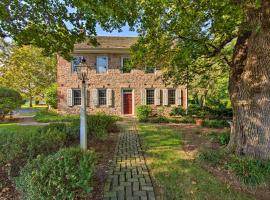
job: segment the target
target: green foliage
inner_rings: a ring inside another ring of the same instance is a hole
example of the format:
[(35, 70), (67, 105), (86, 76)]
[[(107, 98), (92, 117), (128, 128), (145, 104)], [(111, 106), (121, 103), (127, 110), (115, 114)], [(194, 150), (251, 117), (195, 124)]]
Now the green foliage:
[(152, 112), (152, 108), (150, 106), (146, 105), (140, 105), (136, 107), (136, 111), (137, 117), (140, 122), (146, 122), (148, 121), (150, 116)]
[(236, 175), (244, 184), (251, 185), (259, 185), (263, 183), (269, 183), (270, 179), (270, 161), (257, 160), (253, 158), (244, 156), (240, 156), (233, 154), (229, 154), (222, 150), (206, 150), (208, 151), (201, 152), (199, 155), (199, 160), (207, 162), (216, 166), (218, 165), (218, 166), (230, 171), (236, 174)]
[(202, 125), (203, 127), (214, 128), (219, 128), (230, 127), (229, 123), (225, 120), (209, 120), (205, 119), (207, 120), (203, 120), (203, 124)]
[(92, 190), (91, 185), (91, 181), (93, 176), (96, 157), (94, 152), (89, 150), (87, 151), (83, 151), (78, 148), (70, 148), (66, 149), (62, 149), (55, 154), (47, 156), (42, 155), (31, 161), (23, 168), (19, 176), (16, 180), (16, 188), (23, 193), (25, 199), (33, 200), (40, 199), (67, 199), (71, 200), (86, 197)]
[(55, 82), (56, 78), (56, 57), (47, 57), (42, 54), (42, 50), (38, 48), (28, 45), (29, 46), (16, 47), (12, 48), (12, 52), (10, 56), (4, 64), (0, 69), (0, 85), (3, 85), (7, 87), (12, 88), (20, 92), (24, 98), (30, 98), (44, 94), (44, 90), (50, 85)]
[(46, 103), (52, 107), (52, 108), (56, 109), (57, 107), (57, 84), (54, 83), (45, 90), (45, 99)]
[(173, 107), (171, 110), (170, 115), (173, 116), (184, 116), (185, 115), (185, 111), (182, 106), (176, 106), (178, 107)]
[(169, 121), (173, 123), (182, 123), (191, 124), (195, 123), (195, 121), (193, 117), (189, 116), (182, 116), (184, 117), (176, 118), (170, 118)]
[(74, 121), (79, 120), (79, 115), (60, 115), (52, 111), (39, 111), (34, 117), (35, 120), (39, 122), (70, 122)]
[(5, 117), (5, 115), (9, 113), (13, 110), (20, 107), (23, 103), (23, 101), (21, 95), (16, 91), (12, 89), (1, 87), (0, 88), (0, 120), (1, 118), (1, 117)]
[(0, 162), (6, 163), (13, 162), (17, 160), (25, 161), (29, 159), (33, 159), (35, 157), (40, 154), (48, 154), (54, 152), (63, 147), (66, 141), (66, 134), (56, 129), (46, 129), (48, 130), (40, 131), (36, 130), (34, 131), (24, 130), (24, 132), (14, 131), (8, 131), (8, 130), (1, 132), (0, 137), (1, 138), (0, 143), (1, 143), (0, 148)]
[(89, 115), (87, 118), (87, 127), (90, 134), (95, 137), (102, 139), (106, 138), (110, 132), (114, 132), (116, 129), (116, 122), (118, 119), (118, 118), (113, 116), (107, 115), (103, 113), (99, 113), (96, 115)]
[(270, 179), (270, 161), (267, 161), (257, 160), (253, 158), (247, 157), (232, 156), (230, 160), (226, 166), (229, 170), (233, 171), (243, 183), (250, 185), (258, 185), (267, 182), (269, 183)]
[(227, 145), (229, 143), (230, 139), (230, 132), (226, 131), (224, 132), (218, 133), (214, 132), (210, 133), (209, 136), (211, 140), (219, 143), (222, 145)]
[(159, 116), (151, 118), (148, 120), (152, 123), (166, 123), (170, 122), (170, 120), (164, 116), (159, 115)]
[(220, 150), (214, 150), (210, 149), (212, 150), (208, 150), (200, 153), (198, 158), (202, 161), (206, 161), (214, 165), (220, 164), (223, 160), (224, 159), (226, 154), (225, 153), (224, 151)]

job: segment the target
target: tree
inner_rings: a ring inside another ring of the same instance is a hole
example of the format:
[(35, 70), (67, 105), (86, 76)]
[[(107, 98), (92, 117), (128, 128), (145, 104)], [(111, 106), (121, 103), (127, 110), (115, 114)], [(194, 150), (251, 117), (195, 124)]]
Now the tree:
[(32, 101), (34, 96), (43, 95), (44, 93), (44, 89), (50, 85), (55, 82), (56, 76), (56, 61), (55, 57), (47, 57), (42, 54), (42, 50), (36, 47), (30, 46), (25, 46), (21, 47), (15, 47), (12, 49), (12, 53), (9, 58), (6, 62), (5, 65), (0, 68), (0, 84), (7, 87), (12, 88), (18, 91), (25, 97), (29, 98), (30, 103), (30, 107), (32, 107)]
[[(174, 83), (185, 83), (187, 76), (186, 70), (188, 69), (190, 77), (208, 70), (210, 74), (213, 72), (211, 67), (195, 65), (198, 59), (218, 59), (229, 67), (230, 71), (229, 84), (229, 92), (233, 110), (233, 125), (231, 138), (228, 149), (235, 151), (239, 154), (243, 154), (253, 156), (257, 158), (266, 159), (270, 159), (270, 123), (269, 119), (270, 111), (270, 47), (270, 1), (266, 0), (250, 0), (246, 1), (240, 0), (202, 0), (196, 1), (176, 0), (169, 1), (165, 0), (157, 1), (152, 0), (148, 1), (139, 1), (139, 25), (140, 23), (139, 31), (141, 35), (138, 44), (133, 47), (133, 63), (141, 66), (144, 65), (159, 66), (163, 69), (165, 79)], [(233, 51), (228, 56), (227, 51), (228, 45), (233, 45)]]
[(50, 54), (57, 52), (58, 53), (66, 58), (70, 58), (70, 53), (73, 49), (75, 43), (79, 42), (85, 39), (84, 35), (87, 35), (90, 42), (96, 43), (94, 36), (96, 35), (96, 25), (99, 24), (104, 30), (109, 31), (116, 29), (120, 30), (127, 22), (130, 26), (134, 26), (137, 13), (135, 8), (137, 7), (136, 1), (125, 1), (119, 0), (103, 1), (89, 0), (71, 1), (67, 0), (59, 1), (60, 0), (44, 1), (31, 0), (17, 1), (4, 0), (0, 2), (0, 37), (11, 37), (18, 45), (29, 44), (35, 45), (43, 48), (45, 53)]
[(13, 110), (20, 107), (23, 103), (23, 101), (21, 95), (16, 91), (12, 89), (0, 87), (0, 119), (4, 119), (6, 115), (12, 111)]
[(53, 108), (57, 108), (57, 85), (58, 84), (54, 83), (45, 90), (45, 100), (47, 104)]

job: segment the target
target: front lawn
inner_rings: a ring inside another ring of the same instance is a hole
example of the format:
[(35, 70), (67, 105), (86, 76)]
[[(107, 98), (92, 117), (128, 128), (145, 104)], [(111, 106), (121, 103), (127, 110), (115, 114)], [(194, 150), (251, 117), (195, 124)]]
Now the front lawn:
[(60, 115), (55, 112), (49, 111), (40, 111), (39, 113), (38, 111), (34, 117), (34, 121), (35, 120), (38, 122), (45, 122), (43, 123), (52, 122), (71, 122), (77, 120), (79, 120), (79, 115)]
[(160, 186), (157, 191), (157, 195), (164, 197), (167, 199), (184, 199), (197, 200), (204, 199), (227, 200), (238, 200), (253, 199), (241, 192), (234, 190), (230, 185), (226, 185), (221, 182), (215, 177), (200, 166), (194, 158), (184, 151), (184, 145), (185, 141), (183, 132), (178, 129), (170, 128), (164, 126), (144, 124), (139, 125), (140, 135), (142, 139), (143, 147), (146, 151), (146, 159), (156, 186)]

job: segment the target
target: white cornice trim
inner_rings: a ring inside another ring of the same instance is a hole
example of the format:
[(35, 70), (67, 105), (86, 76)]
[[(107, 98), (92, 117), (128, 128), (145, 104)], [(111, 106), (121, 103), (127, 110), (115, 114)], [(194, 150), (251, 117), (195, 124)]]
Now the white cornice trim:
[(128, 48), (76, 48), (73, 53), (75, 54), (84, 53), (130, 53), (130, 49)]

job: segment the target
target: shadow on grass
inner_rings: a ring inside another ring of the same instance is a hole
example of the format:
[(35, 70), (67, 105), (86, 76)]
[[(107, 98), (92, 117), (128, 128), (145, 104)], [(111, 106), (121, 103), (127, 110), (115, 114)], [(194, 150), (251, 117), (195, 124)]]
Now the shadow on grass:
[(202, 168), (187, 154), (183, 150), (183, 145), (184, 143), (181, 131), (165, 127), (144, 124), (139, 126), (140, 134), (143, 146), (146, 153), (147, 161), (149, 168), (157, 186), (162, 188), (159, 192), (162, 199), (175, 200), (185, 199), (196, 200), (204, 199), (223, 200), (238, 200), (250, 199), (244, 194), (238, 191), (236, 191), (220, 182), (212, 175)]

